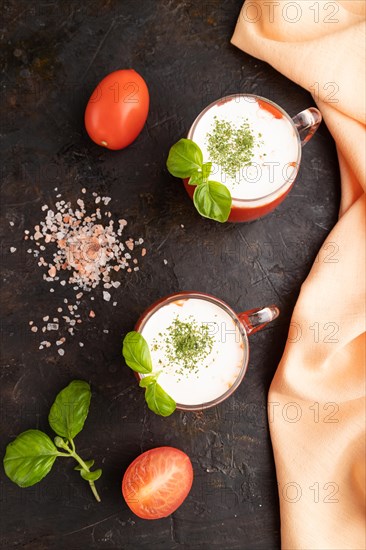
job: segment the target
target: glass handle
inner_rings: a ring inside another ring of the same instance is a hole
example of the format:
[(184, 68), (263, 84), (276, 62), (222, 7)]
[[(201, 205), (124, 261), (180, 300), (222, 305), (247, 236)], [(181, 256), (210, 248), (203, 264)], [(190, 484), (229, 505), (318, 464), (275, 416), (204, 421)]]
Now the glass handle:
[(312, 138), (319, 126), (322, 120), (322, 116), (319, 110), (314, 107), (311, 107), (299, 113), (292, 119), (299, 134), (302, 147)]
[(280, 312), (279, 307), (272, 305), (267, 307), (261, 308), (257, 308), (241, 313), (237, 315), (242, 324), (243, 324), (248, 335), (252, 334), (264, 328), (267, 324), (275, 319), (279, 316)]

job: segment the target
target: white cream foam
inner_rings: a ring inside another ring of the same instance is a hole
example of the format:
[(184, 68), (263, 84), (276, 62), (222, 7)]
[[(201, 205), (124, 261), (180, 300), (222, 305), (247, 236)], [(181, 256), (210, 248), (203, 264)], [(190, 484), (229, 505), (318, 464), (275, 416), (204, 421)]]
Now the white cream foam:
[(247, 122), (255, 138), (255, 143), (251, 165), (242, 167), (233, 178), (223, 172), (222, 168), (218, 164), (213, 164), (210, 179), (221, 182), (229, 188), (233, 198), (238, 199), (258, 199), (276, 191), (289, 179), (294, 179), (296, 172), (291, 164), (296, 164), (298, 157), (298, 143), (296, 131), (288, 119), (284, 116), (277, 118), (270, 112), (261, 108), (256, 99), (252, 97), (235, 96), (225, 102), (214, 105), (204, 113), (202, 117), (197, 123), (189, 137), (199, 145), (203, 152), (204, 162), (210, 161), (210, 156), (207, 149), (208, 141), (208, 136), (212, 131), (216, 118), (221, 121), (226, 121), (236, 128)]
[[(168, 303), (156, 311), (148, 320), (141, 331), (149, 346), (153, 364), (153, 371), (162, 371), (159, 377), (158, 382), (162, 387), (178, 404), (187, 405), (199, 405), (213, 400), (224, 394), (234, 383), (240, 373), (243, 364), (245, 342), (238, 326), (229, 314), (217, 304), (201, 298), (190, 298)], [(195, 371), (186, 368), (181, 374), (182, 366), (172, 365), (164, 354), (164, 334), (171, 325), (176, 317), (182, 322), (194, 320), (198, 325), (208, 324), (210, 334), (213, 338), (213, 345), (211, 353), (197, 365)]]

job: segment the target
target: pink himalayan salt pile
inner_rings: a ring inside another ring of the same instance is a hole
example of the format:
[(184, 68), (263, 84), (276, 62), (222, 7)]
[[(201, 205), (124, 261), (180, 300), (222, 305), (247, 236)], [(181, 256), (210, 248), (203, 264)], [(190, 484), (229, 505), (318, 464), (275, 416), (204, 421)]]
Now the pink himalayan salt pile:
[[(55, 208), (51, 209), (45, 204), (41, 211), (46, 212), (44, 220), (35, 226), (33, 235), (26, 229), (24, 240), (31, 240), (36, 247), (27, 249), (38, 261), (38, 266), (47, 269), (42, 278), (48, 282), (58, 282), (61, 286), (72, 285), (75, 293), (75, 300), (63, 299), (62, 307), (57, 307), (57, 313), (66, 313), (66, 315), (47, 315), (43, 317), (45, 325), (40, 329), (42, 333), (55, 331), (57, 337), (56, 345), (61, 347), (66, 341), (66, 336), (60, 337), (60, 323), (64, 321), (68, 333), (73, 336), (76, 326), (82, 323), (81, 315), (77, 313), (84, 292), (89, 292), (103, 283), (103, 298), (107, 303), (112, 299), (109, 290), (118, 288), (122, 283), (116, 279), (118, 273), (123, 270), (129, 273), (139, 270), (137, 258), (132, 258), (131, 252), (144, 243), (142, 238), (135, 240), (130, 238), (123, 242), (121, 238), (128, 221), (119, 219), (117, 230), (108, 210), (102, 212), (103, 208), (112, 200), (108, 197), (101, 197), (93, 193), (95, 204), (103, 207), (95, 207), (95, 211), (88, 214), (83, 199), (78, 198), (76, 208), (72, 207), (71, 203), (60, 200), (55, 203)], [(40, 343), (39, 349), (51, 347), (51, 342), (45, 340)], [(38, 327), (30, 320), (31, 332), (38, 333)], [(46, 260), (42, 254), (52, 252), (52, 260)], [(93, 319), (96, 313), (90, 309), (88, 316)], [(65, 354), (63, 348), (59, 347), (57, 352), (61, 355)], [(146, 256), (146, 248), (142, 248), (140, 254)], [(55, 292), (53, 286), (49, 292)], [(118, 303), (113, 301), (113, 307)], [(81, 347), (84, 343), (78, 342)]]

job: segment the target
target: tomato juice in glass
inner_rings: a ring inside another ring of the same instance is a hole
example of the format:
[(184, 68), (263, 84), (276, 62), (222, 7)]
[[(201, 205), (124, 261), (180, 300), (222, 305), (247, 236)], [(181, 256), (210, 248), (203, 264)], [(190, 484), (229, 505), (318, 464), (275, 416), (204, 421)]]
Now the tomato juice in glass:
[[(249, 359), (249, 347), (248, 336), (262, 328), (279, 315), (278, 307), (272, 306), (252, 310), (237, 314), (223, 301), (213, 296), (198, 292), (180, 292), (161, 299), (144, 312), (136, 325), (136, 330), (142, 334), (149, 346), (154, 372), (160, 371), (158, 381), (162, 388), (176, 401), (178, 410), (201, 410), (214, 406), (229, 397), (239, 386), (246, 372)], [(210, 341), (209, 351), (199, 354), (191, 364), (185, 355), (181, 360), (177, 360), (172, 353), (172, 347), (169, 343), (172, 339), (171, 327), (175, 325), (177, 319), (180, 327), (187, 323), (192, 325), (192, 333), (205, 327)], [(135, 373), (139, 380), (143, 375)]]
[[(216, 120), (227, 122), (235, 129), (240, 128), (244, 123), (248, 124), (254, 139), (253, 155), (250, 162), (241, 164), (235, 174), (228, 175), (220, 164), (213, 162), (212, 169), (209, 179), (220, 182), (229, 188), (232, 198), (232, 207), (228, 221), (235, 222), (251, 221), (269, 213), (281, 203), (292, 188), (300, 167), (302, 147), (314, 134), (322, 119), (320, 112), (315, 107), (308, 108), (292, 118), (280, 107), (268, 99), (249, 94), (235, 94), (220, 99), (211, 104), (200, 113), (190, 128), (187, 138), (192, 140), (202, 149), (204, 162), (212, 161), (208, 150), (209, 138), (212, 134)], [(195, 186), (189, 186), (186, 178), (184, 184), (189, 196), (193, 197)]]

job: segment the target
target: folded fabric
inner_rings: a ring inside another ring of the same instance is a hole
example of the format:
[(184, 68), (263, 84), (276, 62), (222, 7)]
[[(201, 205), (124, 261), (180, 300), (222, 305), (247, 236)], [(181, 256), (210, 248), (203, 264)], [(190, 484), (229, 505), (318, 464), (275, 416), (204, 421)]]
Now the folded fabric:
[(269, 421), (278, 481), (281, 522), (281, 543), (284, 550), (304, 549), (309, 550), (366, 549), (365, 524), (365, 365), (366, 349), (365, 324), (366, 285), (365, 230), (366, 205), (365, 196), (366, 149), (365, 116), (366, 97), (365, 90), (365, 25), (366, 3), (362, 0), (327, 1), (247, 0), (242, 8), (232, 40), (233, 44), (250, 54), (267, 62), (286, 76), (311, 92), (336, 143), (340, 168), (342, 193), (339, 220), (323, 245), (309, 275), (303, 285), (292, 317), (290, 333), (283, 356), (271, 385), (268, 401)]

